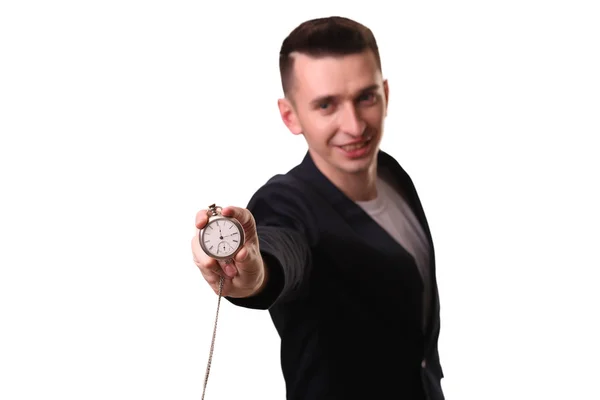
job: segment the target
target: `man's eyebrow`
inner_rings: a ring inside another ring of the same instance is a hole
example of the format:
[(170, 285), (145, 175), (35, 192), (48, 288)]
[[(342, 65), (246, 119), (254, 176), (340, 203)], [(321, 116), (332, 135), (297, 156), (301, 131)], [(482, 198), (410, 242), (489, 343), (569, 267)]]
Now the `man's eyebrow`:
[[(324, 95), (322, 96), (317, 97), (310, 102), (310, 104), (314, 105), (318, 105), (322, 103), (325, 103), (330, 102), (339, 96), (333, 95)], [(372, 84), (374, 85), (370, 85), (363, 88), (358, 91), (359, 95), (369, 92), (377, 90), (381, 87), (377, 84)]]
[(324, 103), (328, 103), (335, 99), (336, 96), (332, 95), (323, 95), (325, 96), (320, 96), (314, 99), (309, 103), (312, 105), (317, 106), (320, 104)]
[(370, 85), (362, 89), (361, 89), (359, 93), (364, 94), (362, 93), (374, 91), (379, 89), (380, 87), (380, 85), (378, 84), (372, 84), (374, 85)]

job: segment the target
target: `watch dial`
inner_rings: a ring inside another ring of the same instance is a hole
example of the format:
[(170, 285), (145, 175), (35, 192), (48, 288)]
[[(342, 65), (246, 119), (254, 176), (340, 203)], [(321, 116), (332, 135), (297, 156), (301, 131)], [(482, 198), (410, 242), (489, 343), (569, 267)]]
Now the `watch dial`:
[(203, 241), (207, 251), (212, 255), (218, 257), (227, 257), (234, 253), (239, 248), (241, 239), (238, 227), (231, 221), (224, 219), (217, 219), (217, 220), (210, 222), (204, 230)]

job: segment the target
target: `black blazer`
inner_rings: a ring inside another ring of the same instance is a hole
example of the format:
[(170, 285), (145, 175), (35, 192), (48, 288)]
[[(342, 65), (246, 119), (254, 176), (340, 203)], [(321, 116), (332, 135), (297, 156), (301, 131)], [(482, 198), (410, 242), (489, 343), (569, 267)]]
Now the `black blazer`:
[(308, 152), (301, 164), (284, 174), (274, 176), (254, 194), (247, 207), (253, 214), (256, 221), (261, 252), (269, 270), (270, 278), (264, 291), (255, 297), (243, 299), (226, 297), (232, 304), (255, 309), (268, 309), (281, 339), (281, 364), (289, 400), (354, 399), (444, 399), (440, 383), (443, 376), (437, 348), (440, 327), (438, 295), (431, 235), (419, 198), (410, 177), (390, 155), (380, 151), (378, 155), (378, 168), (387, 170), (393, 176), (426, 232), (431, 245), (432, 312), (424, 333), (422, 326), (422, 281), (415, 262), (411, 255), (367, 214), (329, 181), (317, 168)]

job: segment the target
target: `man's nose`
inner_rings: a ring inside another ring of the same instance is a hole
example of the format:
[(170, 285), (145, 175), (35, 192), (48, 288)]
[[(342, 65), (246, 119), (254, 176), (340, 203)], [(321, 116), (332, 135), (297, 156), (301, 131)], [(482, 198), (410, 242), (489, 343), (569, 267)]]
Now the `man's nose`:
[(349, 104), (342, 109), (340, 113), (340, 130), (350, 135), (355, 136), (361, 136), (364, 132), (366, 125), (362, 120), (354, 105), (353, 104)]

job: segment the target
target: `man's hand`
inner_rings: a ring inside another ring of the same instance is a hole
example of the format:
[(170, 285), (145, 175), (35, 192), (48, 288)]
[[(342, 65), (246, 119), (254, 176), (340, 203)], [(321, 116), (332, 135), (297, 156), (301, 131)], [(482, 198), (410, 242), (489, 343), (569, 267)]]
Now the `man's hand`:
[(202, 210), (197, 213), (195, 224), (197, 229), (192, 241), (192, 247), (193, 259), (205, 279), (217, 294), (218, 293), (220, 277), (225, 277), (222, 295), (237, 298), (249, 297), (257, 293), (263, 288), (267, 278), (264, 264), (260, 253), (254, 218), (248, 209), (236, 207), (225, 207), (222, 211), (223, 216), (236, 218), (243, 227), (245, 234), (245, 242), (230, 264), (210, 258), (202, 249), (199, 242), (199, 232), (208, 222), (207, 210)]

